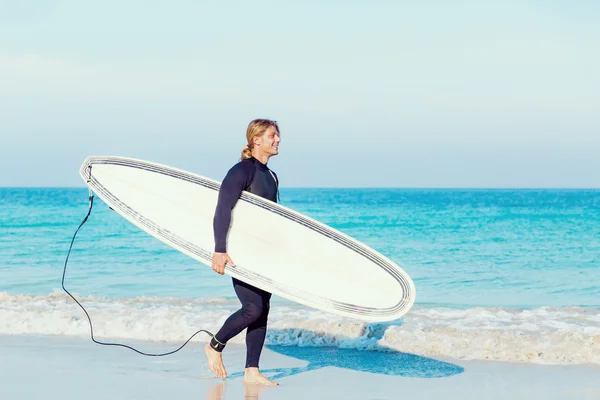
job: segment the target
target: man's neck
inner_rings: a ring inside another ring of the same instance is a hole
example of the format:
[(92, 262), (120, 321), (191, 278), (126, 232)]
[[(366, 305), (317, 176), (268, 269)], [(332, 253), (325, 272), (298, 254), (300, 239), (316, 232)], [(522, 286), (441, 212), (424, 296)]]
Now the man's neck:
[(266, 165), (270, 156), (266, 154), (264, 154), (257, 152), (253, 151), (252, 154), (253, 157), (263, 164)]

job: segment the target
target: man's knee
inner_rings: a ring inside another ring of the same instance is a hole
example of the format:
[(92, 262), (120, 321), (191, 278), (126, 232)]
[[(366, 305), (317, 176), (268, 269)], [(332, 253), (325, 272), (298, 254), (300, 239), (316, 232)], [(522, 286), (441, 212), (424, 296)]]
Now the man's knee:
[(259, 304), (252, 303), (248, 303), (243, 306), (243, 314), (244, 316), (248, 321), (250, 323), (256, 322), (261, 316), (263, 313), (264, 309), (263, 305)]

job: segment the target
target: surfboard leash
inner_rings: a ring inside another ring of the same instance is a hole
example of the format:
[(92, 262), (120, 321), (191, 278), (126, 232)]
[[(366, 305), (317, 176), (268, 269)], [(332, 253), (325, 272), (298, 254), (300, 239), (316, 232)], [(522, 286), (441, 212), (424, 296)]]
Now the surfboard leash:
[(92, 320), (90, 316), (84, 307), (65, 287), (64, 282), (65, 282), (66, 270), (70, 254), (76, 237), (79, 231), (87, 221), (91, 213), (93, 206), (94, 195), (89, 185), (91, 178), (91, 166), (88, 166), (89, 170), (88, 187), (89, 208), (87, 214), (78, 227), (73, 235), (67, 255), (65, 260), (62, 278), (62, 288), (79, 306), (85, 314), (88, 320), (90, 328), (91, 340), (100, 345), (111, 346), (115, 346), (127, 348), (145, 356), (153, 356), (151, 357), (166, 356), (175, 353), (182, 349), (186, 344), (190, 342), (192, 338), (202, 332), (206, 333), (214, 339), (214, 334), (207, 330), (201, 329), (196, 332), (185, 342), (178, 348), (169, 352), (156, 354), (143, 352), (131, 346), (119, 343), (113, 343), (96, 340), (94, 336)]

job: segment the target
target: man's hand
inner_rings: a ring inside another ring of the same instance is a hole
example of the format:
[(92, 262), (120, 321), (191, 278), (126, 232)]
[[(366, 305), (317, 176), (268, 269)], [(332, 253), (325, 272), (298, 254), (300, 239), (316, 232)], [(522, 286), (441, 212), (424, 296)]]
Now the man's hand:
[(212, 269), (216, 272), (222, 275), (224, 274), (225, 266), (226, 262), (233, 266), (235, 266), (235, 265), (227, 253), (214, 252), (212, 258)]

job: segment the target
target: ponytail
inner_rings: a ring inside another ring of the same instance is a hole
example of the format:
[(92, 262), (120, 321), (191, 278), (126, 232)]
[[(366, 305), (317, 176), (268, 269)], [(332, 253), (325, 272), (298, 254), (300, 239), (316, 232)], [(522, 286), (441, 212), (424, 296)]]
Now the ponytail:
[(247, 159), (252, 157), (252, 152), (249, 146), (247, 144), (243, 149), (241, 153), (241, 158), (242, 160)]

